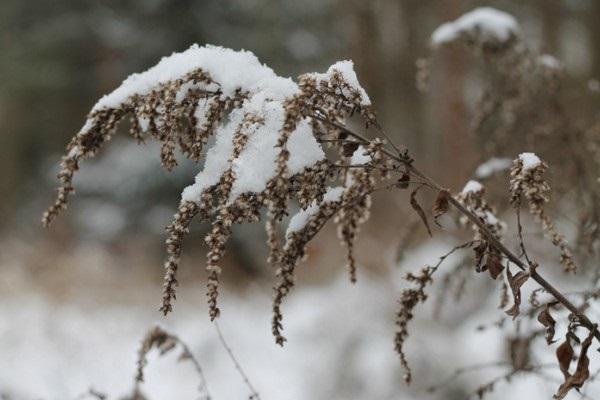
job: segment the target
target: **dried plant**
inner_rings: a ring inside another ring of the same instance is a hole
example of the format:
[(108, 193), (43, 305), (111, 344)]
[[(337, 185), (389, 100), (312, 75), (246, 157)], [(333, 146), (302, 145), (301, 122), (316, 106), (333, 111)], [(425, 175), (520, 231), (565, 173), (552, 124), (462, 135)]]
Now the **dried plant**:
[(188, 347), (181, 339), (158, 326), (148, 331), (143, 339), (138, 353), (136, 375), (135, 373), (133, 390), (128, 400), (140, 400), (145, 398), (141, 390), (141, 385), (144, 381), (144, 369), (148, 363), (147, 358), (148, 354), (151, 350), (156, 349), (163, 356), (177, 349), (180, 349), (179, 361), (188, 361), (192, 363), (200, 381), (198, 389), (202, 399), (209, 400), (211, 399), (203, 372), (200, 364)]
[[(370, 139), (350, 128), (350, 118), (357, 115), (365, 126), (388, 138), (377, 122), (369, 97), (358, 81), (350, 61), (334, 63), (325, 73), (302, 74), (296, 82), (278, 76), (249, 53), (220, 48), (193, 46), (185, 52), (171, 55), (144, 73), (131, 76), (118, 89), (101, 99), (92, 109), (82, 130), (71, 141), (63, 158), (57, 199), (42, 219), (47, 226), (67, 204), (67, 196), (73, 192), (72, 178), (84, 158), (94, 156), (127, 116), (131, 119), (130, 132), (139, 142), (153, 136), (162, 144), (160, 158), (167, 169), (177, 166), (177, 153), (193, 160), (204, 159), (204, 166), (193, 184), (184, 189), (178, 210), (167, 232), (167, 258), (161, 309), (165, 314), (172, 311), (183, 240), (193, 219), (212, 224), (205, 240), (209, 248), (207, 256), (209, 314), (212, 321), (219, 316), (218, 295), (221, 270), (220, 263), (235, 225), (259, 221), (265, 215), (269, 258), (278, 279), (274, 289), (272, 329), (276, 343), (284, 345), (281, 304), (294, 286), (296, 267), (306, 254), (306, 246), (330, 219), (338, 224), (338, 234), (346, 250), (351, 282), (356, 280), (355, 238), (360, 225), (368, 219), (372, 194), (381, 189), (412, 189), (409, 203), (431, 236), (429, 213), (438, 225), (441, 217), (452, 209), (458, 211), (462, 224), (472, 229), (473, 238), (441, 257), (437, 266), (425, 266), (419, 274), (407, 274), (407, 281), (413, 285), (402, 293), (397, 314), (396, 349), (406, 370), (405, 381), (412, 379), (404, 349), (417, 304), (427, 301), (426, 289), (446, 257), (458, 250), (471, 248), (475, 255), (473, 263), (476, 272), (488, 271), (492, 280), (502, 286), (501, 308), (512, 304), (505, 314), (518, 321), (535, 321), (538, 330), (511, 340), (511, 371), (501, 379), (507, 380), (517, 373), (538, 371), (529, 358), (530, 342), (542, 336), (550, 346), (556, 333), (556, 318), (568, 313), (569, 322), (566, 343), (559, 346), (558, 363), (565, 375), (556, 397), (561, 398), (572, 389), (579, 389), (589, 377), (587, 351), (593, 339), (600, 339), (598, 328), (584, 313), (593, 295), (588, 291), (579, 296), (584, 306), (578, 306), (542, 276), (543, 263), (529, 258), (518, 218), (518, 244), (523, 254), (514, 253), (503, 234), (508, 228), (497, 216), (496, 211), (487, 201), (483, 184), (471, 180), (457, 196), (419, 170), (407, 150), (381, 138)], [(513, 84), (537, 75), (537, 90), (530, 85), (516, 94), (508, 92), (484, 102), (476, 129), (493, 117), (500, 117), (499, 129), (495, 134), (501, 144), (532, 95), (556, 76), (547, 59), (532, 63), (532, 56), (523, 45), (516, 21), (505, 13), (483, 8), (441, 27), (433, 34), (433, 49), (460, 42), (477, 51), (507, 74), (502, 77)], [(567, 271), (576, 269), (569, 248), (545, 210), (550, 188), (543, 175), (548, 165), (533, 154), (524, 153), (515, 159), (505, 191), (519, 218), (520, 202), (525, 198), (531, 212), (561, 252), (561, 260)], [(153, 331), (143, 343), (136, 382), (142, 382), (146, 354), (152, 347), (167, 352), (180, 342), (160, 329)], [(541, 312), (537, 292), (525, 306), (520, 295), (523, 284), (535, 284), (551, 297)], [(589, 332), (582, 344), (575, 373), (569, 373), (570, 357), (578, 326)], [(432, 190), (436, 197), (430, 213), (423, 208), (417, 196), (421, 190)], [(279, 236), (279, 225), (294, 203), (301, 209), (291, 217), (283, 238)], [(476, 392), (479, 397), (493, 389), (497, 381), (481, 386)], [(203, 149), (212, 135), (215, 141), (207, 151)], [(509, 65), (518, 71), (509, 76)]]

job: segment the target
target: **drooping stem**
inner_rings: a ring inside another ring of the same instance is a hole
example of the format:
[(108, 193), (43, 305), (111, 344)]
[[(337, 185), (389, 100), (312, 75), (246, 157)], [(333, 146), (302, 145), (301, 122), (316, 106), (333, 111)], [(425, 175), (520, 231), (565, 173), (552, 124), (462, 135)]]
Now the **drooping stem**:
[[(534, 269), (531, 268), (516, 255), (505, 246), (486, 226), (480, 219), (465, 207), (453, 196), (449, 194), (448, 199), (449, 203), (478, 227), (489, 243), (507, 258), (512, 263), (522, 270), (530, 272), (530, 277), (574, 315), (576, 316), (582, 326), (593, 332), (596, 339), (600, 341), (600, 332), (587, 316), (576, 306), (562, 294), (562, 292), (549, 282)], [(421, 171), (413, 165), (413, 160), (402, 154), (396, 154), (382, 147), (381, 151), (389, 158), (402, 164), (413, 174), (425, 182), (431, 187), (439, 191), (448, 189), (444, 188), (434, 180)], [(331, 125), (352, 137), (362, 144), (366, 145), (372, 142), (365, 137), (351, 130), (345, 126), (329, 120), (320, 114), (316, 114), (311, 116), (324, 123)]]

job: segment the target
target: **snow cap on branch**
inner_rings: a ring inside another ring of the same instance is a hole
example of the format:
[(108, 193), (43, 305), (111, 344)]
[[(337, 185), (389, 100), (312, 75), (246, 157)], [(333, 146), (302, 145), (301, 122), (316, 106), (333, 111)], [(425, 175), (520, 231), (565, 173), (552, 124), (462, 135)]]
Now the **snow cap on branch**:
[(431, 43), (433, 47), (437, 47), (454, 42), (462, 38), (487, 44), (500, 45), (505, 43), (519, 34), (520, 29), (518, 24), (514, 17), (507, 13), (490, 7), (482, 7), (473, 10), (465, 14), (453, 21), (442, 24), (431, 34)]

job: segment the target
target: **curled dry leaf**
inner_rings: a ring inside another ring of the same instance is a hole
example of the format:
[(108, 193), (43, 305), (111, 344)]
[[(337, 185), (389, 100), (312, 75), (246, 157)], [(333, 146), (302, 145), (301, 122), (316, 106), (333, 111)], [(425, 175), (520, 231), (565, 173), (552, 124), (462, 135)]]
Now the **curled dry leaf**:
[(545, 328), (545, 338), (548, 345), (554, 344), (555, 326), (556, 322), (550, 313), (550, 307), (554, 306), (558, 302), (553, 302), (551, 303), (547, 303), (544, 309), (538, 315), (537, 319)]
[(437, 223), (437, 219), (447, 212), (449, 209), (449, 201), (448, 201), (450, 194), (447, 190), (440, 190), (437, 195), (432, 211), (435, 223)]
[(513, 298), (513, 305), (510, 309), (506, 311), (506, 314), (513, 317), (513, 319), (517, 317), (520, 313), (521, 295), (520, 289), (523, 284), (527, 281), (530, 275), (529, 273), (524, 271), (520, 271), (513, 276), (508, 267), (506, 270), (507, 279), (512, 292)]
[[(590, 376), (589, 367), (589, 363), (590, 361), (587, 355), (588, 350), (591, 345), (596, 328), (594, 325), (594, 329), (590, 331), (588, 335), (582, 344), (579, 358), (575, 372), (573, 375), (569, 375), (568, 368), (573, 354), (573, 350), (569, 343), (569, 338), (559, 347), (559, 350), (565, 343), (569, 346), (562, 350), (566, 353), (561, 355), (560, 356), (557, 348), (557, 356), (559, 359), (561, 370), (565, 376), (565, 381), (560, 386), (557, 392), (554, 396), (555, 399), (563, 399), (571, 389), (580, 389)], [(569, 355), (569, 347), (571, 352)], [(563, 359), (559, 358), (562, 355)]]
[(485, 268), (489, 271), (490, 276), (495, 280), (501, 274), (504, 269), (502, 262), (501, 256), (495, 251), (490, 251), (486, 260)]
[(421, 219), (427, 230), (429, 235), (432, 236), (432, 233), (429, 225), (427, 219), (426, 215), (424, 211), (416, 199), (416, 196), (418, 192), (423, 186), (424, 185), (421, 185), (411, 192), (410, 199), (410, 203), (411, 207), (415, 210)]
[(569, 335), (567, 335), (564, 342), (559, 345), (556, 351), (556, 356), (559, 363), (559, 367), (564, 376), (566, 381), (570, 375), (568, 371), (572, 360), (574, 355), (574, 351), (570, 341)]

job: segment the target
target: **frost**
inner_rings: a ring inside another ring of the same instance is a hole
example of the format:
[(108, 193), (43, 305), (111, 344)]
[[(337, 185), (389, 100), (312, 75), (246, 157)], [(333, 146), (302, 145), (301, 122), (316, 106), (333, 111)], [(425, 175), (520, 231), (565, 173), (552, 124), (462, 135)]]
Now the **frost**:
[(505, 158), (498, 158), (494, 157), (479, 165), (475, 171), (475, 175), (479, 178), (484, 179), (489, 177), (498, 172), (503, 171), (509, 169), (512, 163), (511, 159)]
[(438, 46), (452, 42), (458, 39), (462, 36), (467, 36), (477, 38), (477, 40), (486, 43), (504, 43), (518, 34), (519, 30), (518, 24), (514, 17), (509, 14), (490, 7), (482, 7), (474, 10), (463, 15), (454, 21), (445, 23), (440, 26), (432, 33), (431, 42), (434, 46)]
[(465, 194), (473, 192), (478, 192), (482, 190), (483, 190), (483, 185), (477, 181), (473, 180), (469, 180), (463, 189), (461, 194)]
[(524, 171), (525, 170), (532, 169), (540, 165), (541, 161), (538, 156), (533, 153), (529, 152), (526, 152), (519, 155), (519, 159), (522, 163)]
[(286, 237), (292, 233), (300, 230), (306, 225), (310, 218), (312, 216), (316, 215), (323, 203), (332, 203), (339, 202), (341, 199), (344, 191), (344, 187), (338, 186), (339, 187), (329, 188), (325, 194), (322, 202), (318, 204), (315, 200), (310, 206), (303, 210), (301, 210), (291, 218), (286, 233)]

